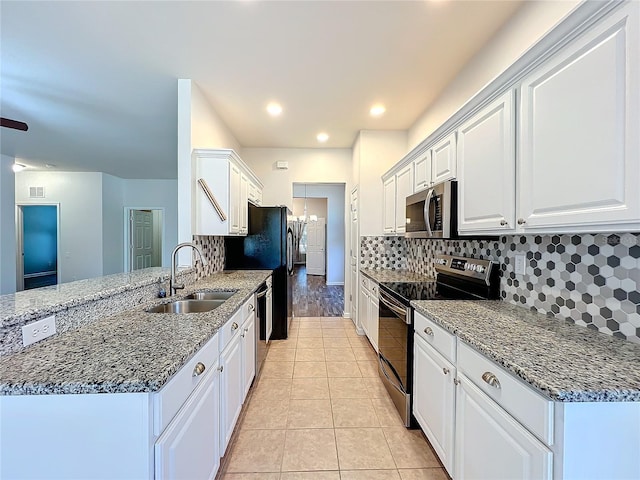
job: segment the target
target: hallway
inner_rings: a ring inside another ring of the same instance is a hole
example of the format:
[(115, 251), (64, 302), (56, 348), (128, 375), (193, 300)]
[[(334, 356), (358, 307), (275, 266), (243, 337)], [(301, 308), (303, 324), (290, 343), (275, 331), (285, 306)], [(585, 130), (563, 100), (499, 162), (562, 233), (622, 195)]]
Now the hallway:
[(326, 276), (307, 275), (305, 265), (295, 265), (294, 274), (292, 278), (293, 284), (292, 292), (293, 296), (293, 313), (294, 317), (342, 317), (344, 310), (344, 285), (326, 285)]
[(308, 317), (294, 319), (290, 339), (273, 342), (260, 376), (252, 389), (221, 468), (220, 479), (228, 480), (444, 480), (448, 478), (420, 431), (405, 428), (378, 376), (375, 352), (364, 337), (358, 336), (351, 319)]

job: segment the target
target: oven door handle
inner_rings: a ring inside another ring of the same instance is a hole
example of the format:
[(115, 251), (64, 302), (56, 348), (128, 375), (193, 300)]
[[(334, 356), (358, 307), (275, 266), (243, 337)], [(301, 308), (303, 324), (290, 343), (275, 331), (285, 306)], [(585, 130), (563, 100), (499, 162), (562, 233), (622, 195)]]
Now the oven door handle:
[(386, 306), (394, 313), (400, 317), (404, 322), (408, 324), (407, 318), (407, 314), (406, 310), (399, 307), (393, 304), (386, 298), (382, 292), (380, 292), (379, 299), (382, 303)]
[(433, 232), (431, 226), (429, 216), (429, 210), (432, 197), (433, 197), (434, 189), (430, 188), (424, 203), (424, 207), (423, 212), (425, 223), (429, 237), (433, 236)]

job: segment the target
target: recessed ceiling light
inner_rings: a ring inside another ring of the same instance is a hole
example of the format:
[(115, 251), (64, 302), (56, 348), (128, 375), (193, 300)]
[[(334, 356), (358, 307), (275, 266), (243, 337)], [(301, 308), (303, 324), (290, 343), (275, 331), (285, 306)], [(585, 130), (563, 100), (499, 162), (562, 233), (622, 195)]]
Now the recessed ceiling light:
[(273, 102), (267, 105), (266, 109), (268, 113), (272, 116), (277, 116), (281, 114), (283, 110), (281, 105), (277, 103)]
[(326, 133), (322, 132), (318, 134), (316, 138), (317, 138), (318, 142), (324, 143), (325, 142), (329, 139), (329, 135)]
[(14, 163), (12, 168), (15, 173), (17, 173), (23, 171), (26, 167), (25, 165), (17, 163)]
[(386, 109), (383, 105), (377, 104), (379, 105), (374, 105), (370, 110), (370, 115), (374, 117), (378, 117), (384, 114), (386, 110)]

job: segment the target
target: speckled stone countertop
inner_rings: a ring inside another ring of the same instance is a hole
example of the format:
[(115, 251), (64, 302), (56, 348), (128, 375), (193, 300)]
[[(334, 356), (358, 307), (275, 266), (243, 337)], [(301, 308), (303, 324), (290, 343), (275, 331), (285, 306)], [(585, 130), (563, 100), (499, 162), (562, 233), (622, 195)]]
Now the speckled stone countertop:
[(380, 270), (372, 269), (361, 269), (360, 272), (371, 279), (379, 283), (388, 282), (415, 282), (436, 281), (433, 278), (420, 274), (406, 270), (392, 270), (384, 269)]
[(0, 328), (25, 322), (32, 319), (50, 315), (68, 308), (104, 298), (110, 297), (118, 293), (167, 280), (170, 275), (170, 269), (166, 268), (154, 267), (127, 273), (122, 273), (82, 280), (8, 294), (0, 296)]
[[(199, 349), (206, 343), (271, 273), (271, 271), (254, 271), (219, 272), (193, 284), (173, 298), (158, 300), (103, 319), (32, 346), (23, 351), (0, 358), (0, 395), (99, 393), (154, 392), (160, 389), (175, 372)], [(176, 314), (146, 313), (145, 308), (186, 296), (190, 293), (204, 290), (238, 290), (235, 294), (213, 311), (204, 313)]]
[(640, 401), (640, 346), (632, 343), (527, 310), (521, 307), (498, 301), (415, 301), (410, 303), (419, 311), (486, 356), (495, 361), (553, 400), (565, 402), (597, 402)]

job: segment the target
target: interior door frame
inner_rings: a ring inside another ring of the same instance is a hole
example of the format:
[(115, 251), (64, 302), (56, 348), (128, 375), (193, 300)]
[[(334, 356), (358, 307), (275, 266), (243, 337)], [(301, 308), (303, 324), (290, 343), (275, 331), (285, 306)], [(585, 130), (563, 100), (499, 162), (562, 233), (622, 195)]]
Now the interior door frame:
[(123, 239), (124, 253), (123, 257), (124, 263), (123, 268), (123, 272), (131, 272), (130, 258), (131, 254), (131, 232), (130, 216), (132, 211), (139, 210), (157, 210), (161, 211), (162, 215), (161, 242), (161, 265), (167, 265), (167, 259), (165, 253), (166, 231), (166, 211), (165, 207), (152, 207), (146, 206), (142, 207), (124, 206), (124, 235)]
[(16, 291), (24, 291), (24, 264), (23, 260), (24, 240), (23, 230), (24, 226), (23, 217), (23, 208), (33, 206), (56, 206), (56, 239), (57, 243), (56, 260), (56, 274), (57, 284), (61, 284), (61, 274), (60, 270), (61, 260), (61, 244), (60, 221), (60, 202), (21, 202), (16, 204), (16, 211), (15, 215), (16, 223)]

